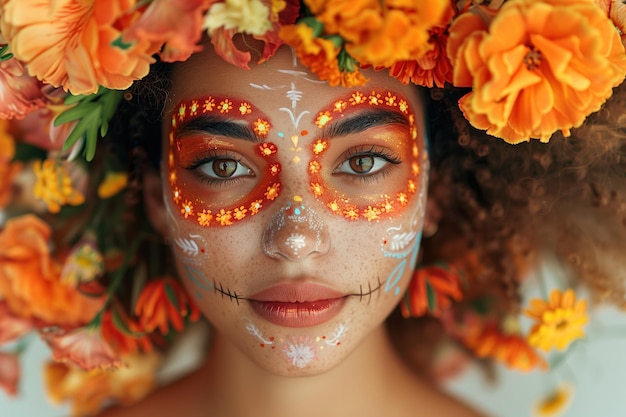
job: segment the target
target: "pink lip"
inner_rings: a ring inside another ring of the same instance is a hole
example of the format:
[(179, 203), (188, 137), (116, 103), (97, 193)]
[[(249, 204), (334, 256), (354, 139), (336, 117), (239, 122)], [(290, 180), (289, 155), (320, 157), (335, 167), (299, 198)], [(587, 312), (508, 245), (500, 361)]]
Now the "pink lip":
[(262, 291), (249, 298), (255, 312), (265, 319), (277, 325), (288, 327), (310, 327), (324, 323), (339, 313), (345, 302), (345, 294), (321, 285), (310, 283), (300, 284), (281, 284)]

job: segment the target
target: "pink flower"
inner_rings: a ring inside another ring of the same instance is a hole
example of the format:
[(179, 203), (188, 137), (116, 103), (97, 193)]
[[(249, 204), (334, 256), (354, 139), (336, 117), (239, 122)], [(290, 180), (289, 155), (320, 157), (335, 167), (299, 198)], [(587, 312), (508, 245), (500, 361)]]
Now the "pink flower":
[(0, 388), (4, 389), (6, 393), (14, 397), (17, 393), (20, 373), (19, 360), (18, 354), (0, 352)]
[(23, 65), (15, 59), (9, 59), (4, 61), (0, 61), (0, 118), (6, 119), (10, 119), (14, 118), (21, 119), (34, 110), (43, 107), (47, 101), (42, 93), (42, 83), (27, 74)]
[(0, 303), (0, 345), (16, 340), (24, 335), (34, 328), (34, 324), (32, 320), (25, 319), (15, 315), (9, 308), (8, 304), (4, 301)]
[(41, 334), (42, 339), (46, 342), (52, 351), (52, 356), (54, 360), (62, 362), (70, 362), (75, 364), (87, 371), (102, 370), (119, 368), (122, 364), (118, 356), (108, 344), (103, 339), (99, 326), (87, 326), (67, 332), (59, 328), (54, 328), (50, 330), (44, 330)]
[(202, 27), (204, 14), (215, 0), (154, 0), (147, 8), (140, 18), (124, 33), (124, 39), (129, 42), (138, 40), (151, 42), (160, 44), (165, 43), (164, 49), (159, 53), (164, 62), (184, 61), (193, 53), (202, 48), (197, 44), (201, 38), (203, 31)]

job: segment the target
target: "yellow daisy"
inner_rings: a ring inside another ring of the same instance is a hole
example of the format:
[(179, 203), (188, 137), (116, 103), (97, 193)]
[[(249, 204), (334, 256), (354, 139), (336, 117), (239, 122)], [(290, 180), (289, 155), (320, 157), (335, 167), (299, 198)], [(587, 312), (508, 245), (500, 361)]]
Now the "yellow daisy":
[(531, 345), (547, 352), (554, 347), (560, 350), (566, 349), (571, 342), (584, 336), (583, 326), (587, 323), (588, 319), (586, 312), (586, 300), (577, 301), (573, 289), (569, 289), (563, 293), (557, 289), (552, 291), (548, 302), (538, 299), (531, 300), (530, 307), (524, 313), (536, 321), (528, 336), (528, 340)]

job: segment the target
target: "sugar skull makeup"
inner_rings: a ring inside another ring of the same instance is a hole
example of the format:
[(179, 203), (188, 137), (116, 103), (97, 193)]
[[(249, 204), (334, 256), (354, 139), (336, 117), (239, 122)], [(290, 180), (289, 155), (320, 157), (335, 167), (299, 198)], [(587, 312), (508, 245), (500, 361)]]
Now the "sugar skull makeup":
[[(278, 150), (272, 142), (261, 142), (270, 132), (271, 126), (265, 117), (254, 110), (250, 102), (222, 97), (209, 97), (181, 102), (172, 117), (169, 138), (168, 166), (172, 200), (183, 217), (194, 221), (203, 226), (228, 226), (255, 215), (265, 206), (276, 199), (280, 192), (280, 184), (276, 179), (282, 168), (274, 156)], [(253, 189), (236, 187), (243, 177), (254, 177), (258, 175), (249, 167), (255, 161), (261, 178)], [(248, 161), (237, 153), (232, 152), (234, 144), (217, 136), (249, 142), (248, 151)], [(198, 181), (186, 181), (191, 175), (202, 179), (202, 189), (197, 186)]]

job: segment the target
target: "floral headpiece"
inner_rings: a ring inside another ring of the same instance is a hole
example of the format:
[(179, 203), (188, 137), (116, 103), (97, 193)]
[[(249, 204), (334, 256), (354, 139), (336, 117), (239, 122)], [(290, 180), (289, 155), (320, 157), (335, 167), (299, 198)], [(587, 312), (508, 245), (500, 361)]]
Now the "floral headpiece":
[[(468, 89), (458, 104), (464, 116), (474, 127), (513, 144), (534, 138), (547, 142), (555, 131), (566, 135), (602, 106), (626, 75), (626, 59), (623, 34), (626, 27), (626, 6), (618, 0), (426, 0), (269, 0), (0, 0), (0, 207), (9, 218), (0, 234), (0, 345), (13, 343), (35, 329), (49, 345), (57, 362), (46, 367), (53, 399), (74, 398), (76, 415), (94, 412), (107, 397), (134, 402), (123, 386), (134, 383), (133, 395), (142, 396), (151, 386), (142, 375), (151, 375), (160, 358), (154, 347), (165, 345), (170, 330), (179, 331), (200, 313), (175, 279), (158, 275), (160, 269), (152, 264), (156, 244), (148, 227), (141, 223), (132, 231), (121, 228), (138, 179), (129, 176), (117, 160), (108, 156), (97, 141), (105, 136), (128, 87), (147, 76), (156, 57), (165, 62), (184, 61), (201, 49), (201, 38), (207, 34), (217, 54), (237, 67), (248, 68), (252, 55), (237, 48), (233, 38), (240, 33), (263, 43), (258, 63), (269, 60), (282, 44), (293, 47), (301, 63), (331, 85), (358, 86), (367, 84), (362, 68), (386, 71), (401, 82), (440, 88), (449, 85)], [(416, 288), (402, 306), (404, 315), (440, 314), (455, 299), (461, 298), (458, 273), (437, 267), (421, 275)], [(491, 356), (522, 368), (544, 365), (523, 339), (504, 342), (524, 347), (522, 356), (504, 357), (501, 349), (485, 347), (494, 329), (473, 327), (477, 332), (458, 336), (481, 356)], [(533, 304), (529, 314), (540, 321), (543, 312), (570, 309), (576, 320), (574, 331), (585, 322), (584, 305), (569, 294), (554, 294), (550, 302)], [(0, 352), (0, 383), (12, 392), (17, 380), (1, 370), (15, 370), (19, 342), (12, 353)], [(76, 366), (92, 371), (78, 389), (69, 382)], [(124, 364), (134, 364), (139, 372), (92, 373)], [(552, 342), (535, 337), (534, 345), (550, 349)], [(87, 396), (83, 390), (95, 388), (99, 394)], [(121, 284), (127, 279), (135, 284), (129, 289)], [(144, 381), (144, 390), (137, 388), (137, 380)], [(153, 256), (138, 256), (145, 249)], [(96, 150), (106, 154), (95, 159)]]

